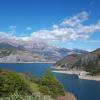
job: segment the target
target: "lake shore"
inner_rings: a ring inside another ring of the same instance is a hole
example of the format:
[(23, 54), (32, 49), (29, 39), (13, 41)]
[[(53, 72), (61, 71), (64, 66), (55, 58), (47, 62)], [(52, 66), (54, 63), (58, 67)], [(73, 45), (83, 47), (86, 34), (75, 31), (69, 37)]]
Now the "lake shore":
[(16, 63), (21, 64), (26, 63), (24, 64), (33, 63), (41, 63), (39, 64), (44, 63), (50, 63), (54, 64), (56, 62), (0, 62), (2, 64), (14, 64), (14, 63), (18, 64)]
[(53, 70), (52, 72), (60, 73), (67, 74), (73, 74), (77, 75), (79, 79), (89, 80), (100, 81), (100, 75), (96, 76), (86, 75), (89, 73), (85, 71), (81, 71), (71, 70), (68, 71), (64, 70)]

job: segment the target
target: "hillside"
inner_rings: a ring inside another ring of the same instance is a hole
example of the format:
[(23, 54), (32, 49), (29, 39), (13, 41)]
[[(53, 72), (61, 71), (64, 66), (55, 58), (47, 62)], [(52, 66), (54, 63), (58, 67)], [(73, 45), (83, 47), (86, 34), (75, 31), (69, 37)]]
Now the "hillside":
[[(7, 99), (12, 100), (59, 100), (59, 99), (59, 98), (63, 98), (64, 99), (60, 99), (61, 100), (69, 100), (70, 97), (71, 99), (72, 100), (76, 100), (75, 96), (73, 94), (67, 93), (65, 95), (64, 89), (61, 83), (60, 84), (58, 80), (57, 80), (55, 76), (54, 77), (50, 70), (48, 70), (46, 74), (42, 77), (44, 78), (39, 79), (31, 75), (28, 76), (28, 75), (20, 73), (18, 73), (6, 70), (0, 70), (0, 100), (9, 100)], [(67, 99), (65, 99), (66, 97)]]
[(49, 46), (43, 43), (35, 43), (35, 42), (33, 43), (21, 42), (19, 46), (19, 43), (7, 42), (1, 42), (0, 45), (0, 62), (3, 63), (10, 63), (14, 62), (12, 63), (21, 62), (53, 62), (57, 61), (61, 59), (66, 55), (72, 54), (74, 53), (79, 54), (83, 53), (87, 53), (88, 52), (84, 50), (74, 49), (72, 50), (64, 48), (56, 48), (58, 47)]
[(11, 62), (9, 63), (20, 62), (31, 62), (35, 61), (33, 62), (40, 61), (46, 61), (46, 58), (43, 56), (38, 54), (34, 54), (30, 52), (25, 50), (25, 48), (20, 46), (16, 47), (6, 43), (2, 43), (1, 45), (0, 43), (0, 63), (7, 63)]
[(59, 67), (60, 65), (61, 68), (65, 68), (67, 70), (82, 70), (92, 73), (90, 74), (95, 74), (100, 73), (100, 48), (96, 49), (95, 51), (87, 53), (88, 54), (75, 54), (69, 55), (65, 57), (61, 60), (57, 62), (54, 64), (55, 68)]

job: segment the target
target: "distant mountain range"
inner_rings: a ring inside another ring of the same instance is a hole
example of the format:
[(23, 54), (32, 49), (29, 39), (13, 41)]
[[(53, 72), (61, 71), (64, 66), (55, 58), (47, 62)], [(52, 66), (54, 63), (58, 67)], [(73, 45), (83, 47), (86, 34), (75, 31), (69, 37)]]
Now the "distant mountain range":
[(7, 63), (16, 62), (53, 62), (57, 61), (61, 59), (67, 55), (74, 54), (86, 54), (87, 52), (88, 51), (77, 49), (73, 49), (59, 48), (52, 46), (50, 46), (44, 43), (36, 42), (33, 43), (33, 42), (20, 41), (16, 43), (15, 41), (9, 41), (5, 40), (7, 41), (0, 41), (0, 62), (4, 63), (9, 62)]
[(87, 54), (73, 54), (69, 55), (58, 61), (53, 65), (56, 67), (56, 68), (60, 66), (61, 68), (65, 68), (67, 70), (84, 70), (90, 72), (91, 74), (95, 74), (100, 73), (100, 48), (96, 49), (95, 51), (86, 53)]

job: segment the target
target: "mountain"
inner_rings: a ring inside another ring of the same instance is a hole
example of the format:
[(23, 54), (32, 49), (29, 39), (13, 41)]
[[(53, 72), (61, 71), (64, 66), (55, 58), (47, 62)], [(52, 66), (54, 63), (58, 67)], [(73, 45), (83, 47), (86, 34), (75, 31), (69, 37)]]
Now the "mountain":
[(57, 61), (61, 59), (67, 55), (75, 53), (76, 54), (82, 54), (80, 53), (84, 54), (88, 52), (84, 50), (74, 49), (59, 48), (52, 46), (50, 46), (46, 44), (41, 42), (42, 43), (36, 42), (22, 41), (19, 43), (18, 41), (18, 43), (10, 41), (6, 42), (8, 41), (4, 42), (5, 41), (1, 42), (0, 43), (0, 62), (37, 62), (35, 61), (40, 62), (53, 62)]
[(38, 54), (34, 54), (28, 51), (23, 47), (22, 46), (18, 46), (16, 47), (11, 45), (7, 43), (0, 43), (0, 63), (8, 63), (23, 62), (35, 62), (40, 61), (38, 62), (45, 61), (46, 61), (46, 58), (43, 56)]
[(22, 50), (26, 50), (23, 46), (19, 45), (18, 46), (14, 46), (11, 44), (3, 42), (4, 43), (0, 43), (0, 49), (15, 49)]
[(57, 61), (54, 65), (56, 68), (60, 66), (61, 68), (65, 68), (67, 70), (84, 70), (91, 73), (92, 74), (100, 73), (100, 48), (96, 49), (95, 51), (84, 54), (72, 54), (65, 57), (61, 60)]
[(24, 48), (28, 51), (31, 51), (32, 53), (39, 54), (46, 57), (48, 60), (57, 61), (61, 59), (67, 55), (75, 53), (79, 54), (80, 53), (87, 53), (87, 51), (78, 49), (72, 49), (60, 48), (53, 46), (51, 46), (43, 42), (35, 41), (34, 42), (30, 41), (23, 41), (22, 44)]

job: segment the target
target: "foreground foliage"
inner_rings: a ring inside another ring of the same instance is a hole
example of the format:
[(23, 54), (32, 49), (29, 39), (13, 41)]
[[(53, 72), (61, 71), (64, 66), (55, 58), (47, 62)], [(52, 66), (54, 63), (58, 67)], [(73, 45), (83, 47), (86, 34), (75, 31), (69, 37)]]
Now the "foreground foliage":
[(40, 94), (42, 93), (36, 93), (30, 96), (24, 96), (17, 94), (19, 93), (14, 93), (16, 94), (11, 95), (8, 97), (1, 97), (0, 100), (54, 100), (51, 96), (45, 95)]
[(16, 91), (20, 94), (24, 95), (27, 94), (31, 94), (37, 92), (38, 92), (39, 89), (37, 84), (33, 83), (23, 74), (19, 74), (15, 72), (7, 71), (2, 71), (1, 69), (0, 74), (0, 96), (7, 96), (12, 94), (16, 92)]
[[(54, 76), (50, 70), (48, 70), (46, 74), (40, 79), (38, 79), (35, 77), (24, 74), (14, 72), (10, 71), (0, 70), (0, 97), (6, 97), (13, 98), (11, 97), (16, 96), (14, 95), (12, 96), (13, 93), (18, 93), (17, 97), (23, 97), (23, 98), (25, 97), (26, 99), (27, 94), (29, 96), (27, 97), (33, 98), (33, 97), (35, 98), (35, 95), (31, 95), (37, 93), (38, 93), (38, 92), (42, 94), (43, 95), (39, 95), (40, 97), (44, 95), (48, 95), (54, 98), (60, 96), (64, 95), (64, 89), (62, 84), (60, 83), (59, 82)], [(13, 100), (21, 100), (19, 99), (10, 99)], [(36, 100), (34, 99), (27, 99), (28, 100)], [(48, 99), (42, 99), (44, 100), (50, 100)], [(37, 100), (43, 100), (41, 99), (36, 99)], [(43, 98), (47, 98), (45, 96)], [(25, 99), (23, 99), (23, 100), (27, 100)]]
[(64, 89), (62, 84), (60, 83), (59, 82), (56, 78), (51, 72), (49, 69), (47, 72), (41, 80), (40, 89), (41, 92), (45, 94), (51, 95), (53, 97), (57, 97), (61, 95), (64, 95)]

